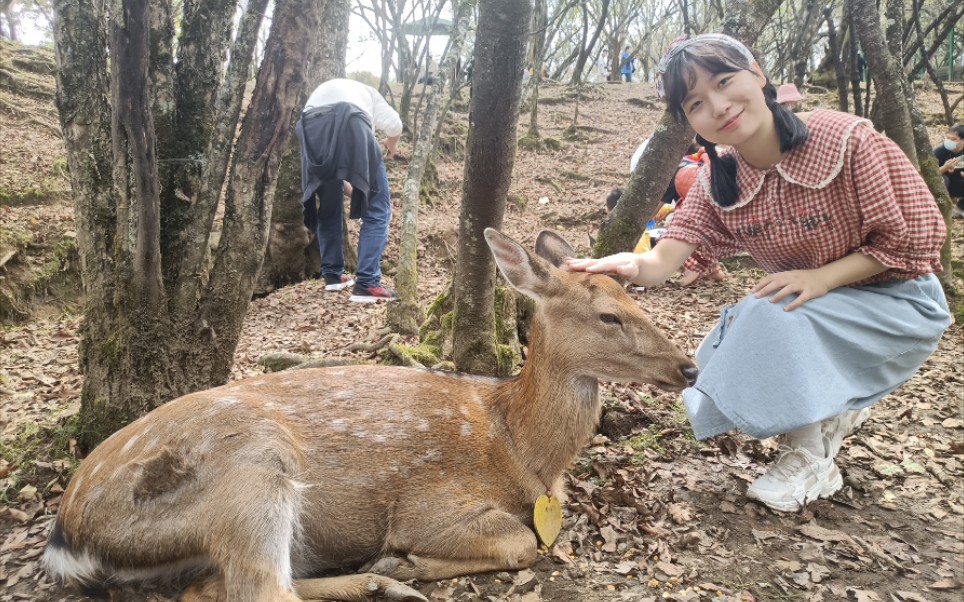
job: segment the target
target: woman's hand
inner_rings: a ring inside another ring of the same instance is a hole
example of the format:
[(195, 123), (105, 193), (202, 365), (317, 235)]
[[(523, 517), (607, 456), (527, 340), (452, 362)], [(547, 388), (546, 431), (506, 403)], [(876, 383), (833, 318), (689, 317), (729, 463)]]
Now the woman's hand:
[(785, 311), (790, 311), (802, 305), (808, 301), (825, 295), (830, 289), (820, 273), (815, 270), (795, 270), (770, 274), (765, 277), (753, 287), (752, 291), (756, 293), (758, 299), (772, 294), (770, 301), (774, 303), (791, 294), (796, 294), (798, 297), (785, 306)]
[(567, 258), (566, 262), (569, 268), (574, 271), (583, 271), (591, 273), (611, 274), (632, 281), (639, 275), (638, 255), (630, 252), (624, 252), (602, 258)]

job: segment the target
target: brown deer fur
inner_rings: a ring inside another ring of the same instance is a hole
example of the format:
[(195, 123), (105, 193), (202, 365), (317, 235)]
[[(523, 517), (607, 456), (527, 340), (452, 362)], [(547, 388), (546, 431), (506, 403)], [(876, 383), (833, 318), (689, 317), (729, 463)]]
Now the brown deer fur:
[[(519, 376), (503, 379), (386, 366), (354, 366), (275, 373), (184, 396), (131, 423), (91, 452), (69, 484), (45, 553), (46, 571), (55, 578), (87, 587), (113, 585), (199, 570), (201, 577), (183, 594), (182, 600), (248, 602), (313, 599), (367, 600), (377, 592), (393, 600), (425, 600), (419, 593), (397, 581), (429, 581), (472, 573), (528, 567), (537, 559), (537, 539), (531, 527), (534, 501), (549, 488), (560, 496), (563, 473), (593, 433), (600, 414), (597, 380), (652, 383), (676, 391), (695, 381), (696, 367), (652, 324), (616, 281), (606, 276), (569, 272), (557, 266), (574, 251), (559, 237), (546, 231), (539, 235), (536, 257), (491, 228), (485, 236), (503, 274), (516, 288), (538, 301), (531, 328), (528, 360)], [(366, 574), (303, 580), (335, 568), (366, 566)]]

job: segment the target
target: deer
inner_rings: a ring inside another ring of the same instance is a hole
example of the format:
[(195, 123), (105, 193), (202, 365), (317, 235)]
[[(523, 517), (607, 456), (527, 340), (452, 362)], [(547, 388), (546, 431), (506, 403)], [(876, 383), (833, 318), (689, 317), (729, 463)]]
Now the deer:
[(427, 602), (421, 592), (403, 582), (426, 582), (491, 571), (518, 570), (532, 566), (540, 553), (533, 525), (533, 503), (548, 491), (561, 498), (564, 473), (593, 435), (601, 414), (599, 382), (649, 383), (672, 392), (693, 385), (699, 371), (610, 276), (568, 271), (563, 260), (576, 254), (561, 236), (545, 230), (538, 235), (534, 254), (491, 227), (483, 233), (500, 271), (513, 287), (536, 301), (525, 364), (518, 375), (501, 378), (386, 365), (361, 365), (276, 372), (182, 396), (133, 421), (93, 449), (70, 480), (46, 544), (43, 561), (47, 575), (65, 584), (102, 592), (146, 581), (179, 579), (188, 586), (179, 594), (184, 602), (254, 602), (316, 600), (362, 601), (381, 596), (389, 600)]

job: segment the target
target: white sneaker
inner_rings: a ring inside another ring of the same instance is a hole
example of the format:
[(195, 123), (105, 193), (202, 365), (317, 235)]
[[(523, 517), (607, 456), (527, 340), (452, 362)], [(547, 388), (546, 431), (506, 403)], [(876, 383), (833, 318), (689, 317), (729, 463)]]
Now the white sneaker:
[(830, 457), (836, 457), (840, 450), (844, 439), (856, 431), (870, 416), (870, 407), (857, 410), (849, 410), (833, 418), (823, 421), (821, 428), (822, 433), (828, 442)]
[(955, 218), (964, 218), (964, 210), (963, 210), (956, 205), (952, 208), (952, 217)]
[[(754, 481), (747, 489), (747, 497), (757, 500), (775, 510), (787, 512), (797, 511), (806, 504), (819, 498), (830, 497), (842, 487), (843, 483), (841, 475), (831, 456), (824, 458), (818, 458), (805, 448), (791, 448), (781, 444), (778, 457), (765, 474)], [(829, 443), (825, 438), (824, 443), (825, 448), (829, 448)]]

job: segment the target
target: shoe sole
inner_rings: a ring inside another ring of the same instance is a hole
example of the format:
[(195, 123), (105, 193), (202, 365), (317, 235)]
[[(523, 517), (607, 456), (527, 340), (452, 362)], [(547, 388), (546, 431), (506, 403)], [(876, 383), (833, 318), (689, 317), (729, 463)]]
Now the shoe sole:
[(804, 492), (804, 499), (802, 503), (795, 500), (785, 502), (773, 501), (767, 501), (758, 496), (752, 489), (748, 489), (746, 494), (748, 498), (756, 500), (772, 509), (784, 512), (795, 512), (801, 509), (805, 505), (818, 499), (831, 497), (842, 488), (843, 484), (842, 477), (836, 465), (833, 465), (827, 480), (822, 486), (817, 486)]
[(353, 295), (348, 299), (352, 302), (366, 304), (370, 304), (382, 302), (390, 302), (396, 300), (393, 298), (387, 298), (367, 296)]
[(325, 290), (334, 292), (341, 291), (349, 287), (354, 285), (354, 280), (350, 280), (343, 283), (331, 284), (325, 285)]

